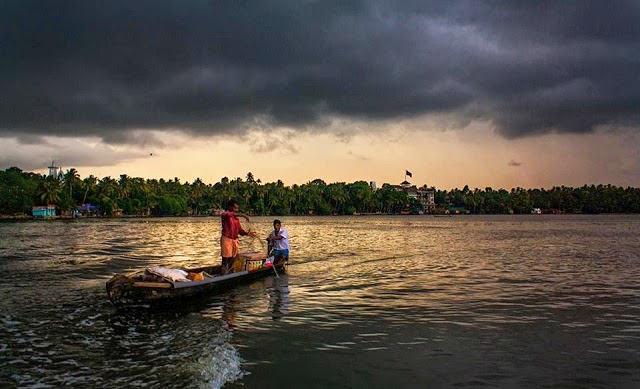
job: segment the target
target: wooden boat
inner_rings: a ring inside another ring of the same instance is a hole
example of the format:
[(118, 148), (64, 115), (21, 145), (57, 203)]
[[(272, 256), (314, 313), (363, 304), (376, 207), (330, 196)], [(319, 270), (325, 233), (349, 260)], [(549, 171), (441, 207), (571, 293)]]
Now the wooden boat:
[(152, 273), (149, 269), (128, 275), (116, 275), (106, 282), (107, 294), (112, 303), (118, 306), (122, 305), (146, 303), (158, 303), (205, 294), (251, 280), (268, 276), (277, 276), (284, 273), (286, 262), (284, 261), (270, 265), (265, 265), (266, 255), (255, 254), (251, 255), (242, 255), (235, 261), (233, 273), (221, 274), (221, 265), (182, 269), (194, 280), (175, 280)]

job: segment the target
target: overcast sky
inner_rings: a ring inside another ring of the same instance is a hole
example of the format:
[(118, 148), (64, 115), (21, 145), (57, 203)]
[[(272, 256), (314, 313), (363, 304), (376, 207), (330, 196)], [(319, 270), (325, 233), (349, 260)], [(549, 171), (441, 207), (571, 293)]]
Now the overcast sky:
[(0, 2), (0, 168), (14, 166), (43, 173), (53, 158), (64, 168), (77, 167), (82, 177), (125, 174), (153, 178), (167, 177), (214, 182), (224, 176), (241, 178), (249, 171), (266, 182), (281, 178), (287, 185), (311, 180), (400, 182), (406, 169), (414, 172), (413, 183), (448, 188), (466, 185), (481, 187), (548, 187), (554, 185), (608, 184), (640, 187), (640, 1), (302, 1), (42, 1), (10, 0)]

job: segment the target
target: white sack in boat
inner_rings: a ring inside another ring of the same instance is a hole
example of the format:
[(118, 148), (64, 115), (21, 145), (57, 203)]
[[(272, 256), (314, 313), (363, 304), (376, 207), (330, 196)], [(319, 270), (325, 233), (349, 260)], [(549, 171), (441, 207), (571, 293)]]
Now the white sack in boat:
[(174, 269), (156, 266), (145, 269), (150, 273), (169, 279), (173, 281), (186, 282), (190, 280), (185, 277), (189, 274), (185, 271), (180, 269)]

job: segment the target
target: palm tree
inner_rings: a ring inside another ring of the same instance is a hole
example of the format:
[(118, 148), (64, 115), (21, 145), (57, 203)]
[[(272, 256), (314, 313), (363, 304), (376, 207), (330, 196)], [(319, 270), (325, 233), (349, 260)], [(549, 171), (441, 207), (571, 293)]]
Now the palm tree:
[(131, 195), (133, 207), (133, 210), (136, 215), (142, 215), (147, 216), (150, 212), (150, 203), (151, 205), (150, 197), (150, 193), (149, 186), (143, 178), (137, 177), (132, 179), (129, 183), (131, 190)]
[(117, 181), (109, 176), (107, 176), (100, 180), (97, 186), (98, 194), (101, 200), (105, 198), (113, 199), (115, 193), (117, 188)]
[(200, 178), (196, 178), (196, 179), (190, 187), (189, 204), (192, 209), (193, 213), (197, 215), (200, 213), (200, 204), (204, 195), (206, 187)]
[(347, 199), (347, 195), (344, 189), (344, 183), (331, 183), (326, 188), (325, 194), (328, 200), (333, 206), (333, 213), (340, 213), (340, 209), (342, 205)]
[(131, 178), (125, 174), (121, 174), (120, 177), (118, 184), (118, 193), (121, 198), (128, 198), (131, 192), (131, 186), (130, 184)]
[(47, 205), (54, 204), (59, 201), (61, 191), (60, 184), (58, 180), (51, 177), (47, 177), (41, 181), (37, 191), (37, 195), (40, 200)]
[(322, 195), (324, 190), (326, 186), (325, 182), (319, 179), (310, 182), (303, 185), (303, 192), (309, 207), (306, 211), (309, 212), (313, 212), (317, 214), (323, 213), (326, 203)]
[(266, 192), (265, 188), (261, 183), (260, 179), (256, 180), (256, 185), (254, 193), (254, 200), (253, 205), (258, 214), (264, 214), (266, 210), (264, 202)]
[(63, 175), (64, 185), (68, 187), (69, 189), (69, 196), (72, 201), (73, 199), (73, 187), (75, 186), (79, 186), (81, 183), (80, 177), (76, 169), (72, 168), (67, 171), (67, 173)]
[(228, 201), (233, 198), (234, 194), (233, 188), (232, 187), (227, 177), (223, 177), (220, 182), (221, 188), (221, 198), (222, 204), (220, 205), (224, 208), (225, 208)]
[(347, 185), (348, 196), (354, 206), (356, 212), (361, 212), (366, 210), (370, 205), (372, 201), (373, 193), (370, 186), (366, 182), (362, 181), (358, 181), (351, 184)]
[(84, 178), (83, 183), (85, 187), (85, 193), (83, 197), (82, 204), (85, 204), (89, 191), (93, 192), (96, 190), (97, 186), (97, 179), (95, 176), (91, 175), (85, 179)]

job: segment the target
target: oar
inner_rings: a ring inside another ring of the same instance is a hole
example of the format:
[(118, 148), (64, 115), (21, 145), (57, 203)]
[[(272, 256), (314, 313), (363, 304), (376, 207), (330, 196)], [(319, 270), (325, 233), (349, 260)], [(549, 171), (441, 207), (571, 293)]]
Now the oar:
[(276, 269), (275, 261), (275, 257), (274, 256), (274, 261), (272, 262), (271, 267), (272, 267), (275, 274), (278, 279), (279, 277), (279, 275)]

